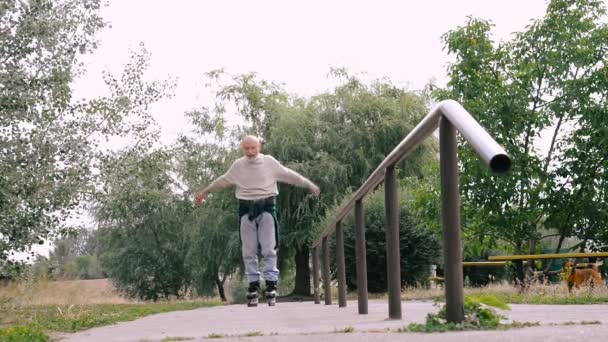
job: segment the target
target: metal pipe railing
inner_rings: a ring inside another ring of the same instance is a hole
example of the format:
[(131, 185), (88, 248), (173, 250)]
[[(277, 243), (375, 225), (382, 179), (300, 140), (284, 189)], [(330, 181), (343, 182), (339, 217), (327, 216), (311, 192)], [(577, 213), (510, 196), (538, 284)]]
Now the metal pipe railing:
[[(355, 208), (357, 278), (359, 314), (368, 314), (367, 280), (364, 214), (362, 202), (365, 196), (385, 180), (387, 258), (389, 301), (389, 317), (393, 319), (401, 319), (401, 303), (399, 229), (399, 212), (395, 166), (406, 157), (440, 126), (440, 161), (445, 283), (447, 318), (449, 322), (460, 322), (464, 319), (462, 271), (462, 256), (460, 232), (460, 200), (458, 186), (458, 168), (456, 131), (460, 132), (471, 145), (483, 162), (495, 173), (505, 173), (511, 168), (511, 160), (503, 149), (460, 104), (452, 100), (445, 100), (434, 107), (429, 113), (380, 164), (351, 198), (337, 213), (335, 218), (312, 245), (315, 294), (315, 303), (318, 303), (318, 247), (322, 243), (323, 255), (322, 269), (326, 305), (331, 303), (331, 289), (329, 285), (329, 260), (328, 237), (338, 229), (339, 236), (336, 251), (336, 260), (340, 263), (344, 261), (342, 221)], [(345, 276), (343, 265), (338, 264), (340, 306), (346, 305), (341, 298), (345, 298), (343, 281)]]
[(337, 267), (338, 289), (338, 299), (339, 307), (347, 307), (346, 290), (345, 263), (344, 250), (344, 238), (342, 226), (341, 222), (339, 222), (336, 227), (336, 259)]
[(356, 240), (355, 252), (356, 254), (356, 273), (357, 279), (358, 303), (358, 312), (361, 314), (368, 314), (368, 297), (367, 276), (366, 249), (365, 226), (364, 210), (362, 200), (358, 200), (355, 204), (355, 218)]
[[(346, 205), (337, 212), (336, 217), (323, 232), (320, 236), (326, 236), (333, 233), (336, 223), (343, 220), (343, 218), (351, 212), (354, 206), (355, 201), (363, 199), (366, 195), (383, 181), (386, 168), (391, 165), (395, 165), (405, 158), (410, 153), (427, 137), (438, 127), (439, 115), (438, 107), (422, 120), (408, 135), (383, 161), (367, 179), (355, 193)], [(314, 248), (321, 242), (318, 240), (313, 243)]]
[(326, 236), (322, 241), (323, 258), (322, 269), (323, 282), (324, 292), (324, 297), (325, 305), (331, 305), (332, 303), (331, 291), (330, 280), (329, 249), (329, 245)]
[(440, 124), (440, 166), (442, 214), (442, 230), (444, 257), (444, 277), (445, 295), (448, 322), (461, 323), (464, 319), (464, 305), (462, 255), (461, 240), (459, 180), (456, 130), (447, 117), (442, 117)]
[(316, 304), (320, 304), (320, 299), (319, 282), (320, 284), (319, 275), (319, 253), (318, 248), (314, 248), (311, 250), (313, 261), (313, 291), (314, 303)]
[(401, 319), (401, 295), (400, 248), (399, 206), (398, 191), (398, 182), (395, 167), (392, 165), (387, 168), (385, 175), (385, 205), (386, 227), (387, 270), (389, 309), (389, 318), (394, 319)]

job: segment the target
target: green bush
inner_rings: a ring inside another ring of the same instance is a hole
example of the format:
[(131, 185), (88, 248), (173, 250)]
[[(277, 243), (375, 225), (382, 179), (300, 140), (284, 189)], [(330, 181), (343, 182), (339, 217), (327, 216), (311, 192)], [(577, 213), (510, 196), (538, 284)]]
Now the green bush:
[(8, 260), (0, 260), (0, 281), (9, 281), (14, 280), (18, 278), (27, 270), (27, 266), (25, 263)]
[(105, 277), (100, 264), (97, 257), (93, 255), (85, 255), (74, 258), (64, 265), (65, 269), (63, 270), (64, 275), (70, 278), (75, 279), (99, 279)]
[[(437, 262), (441, 251), (440, 243), (432, 232), (424, 227), (416, 225), (412, 216), (405, 205), (406, 201), (400, 200), (400, 243), (401, 265), (401, 286), (415, 286), (427, 283), (431, 265)], [(387, 291), (387, 280), (385, 218), (384, 191), (383, 187), (369, 196), (365, 202), (366, 239), (367, 243), (367, 263), (368, 291), (372, 293), (381, 293)], [(344, 241), (345, 247), (346, 279), (348, 290), (356, 290), (356, 276), (355, 233), (354, 222), (351, 216), (344, 224)], [(399, 192), (404, 193), (405, 188), (401, 188)]]
[(121, 205), (132, 206), (129, 210), (142, 209), (128, 221), (101, 228), (100, 236), (101, 264), (117, 288), (123, 291), (130, 296), (146, 300), (157, 300), (161, 298), (181, 297), (191, 281), (189, 271), (185, 266), (186, 247), (188, 242), (183, 233), (184, 220), (190, 205), (187, 201), (163, 201), (153, 198), (141, 198)]
[(103, 271), (96, 255), (83, 255), (81, 256), (74, 256), (60, 260), (53, 258), (40, 257), (30, 268), (31, 275), (37, 279), (99, 279), (106, 278), (106, 275)]
[(34, 325), (27, 326), (15, 326), (8, 328), (0, 329), (0, 342), (45, 342), (50, 340), (48, 336), (38, 327)]

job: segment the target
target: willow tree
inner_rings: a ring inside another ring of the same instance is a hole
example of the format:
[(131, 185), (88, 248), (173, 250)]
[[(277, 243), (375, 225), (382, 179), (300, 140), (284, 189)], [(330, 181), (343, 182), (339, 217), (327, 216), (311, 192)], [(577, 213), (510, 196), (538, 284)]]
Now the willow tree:
[[(288, 94), (280, 85), (259, 79), (255, 74), (238, 75), (234, 76), (219, 72), (209, 73), (212, 87), (216, 90), (217, 101), (215, 106), (205, 112), (210, 117), (226, 117), (225, 113), (230, 110), (236, 111), (241, 119), (241, 129), (261, 135), (265, 142), (264, 151), (273, 155), (287, 166), (305, 175), (321, 187), (321, 196), (318, 200), (307, 194), (305, 190), (291, 187), (280, 187), (278, 199), (281, 247), (279, 253), (282, 266), (295, 265), (295, 295), (310, 295), (309, 246), (316, 234), (314, 224), (321, 220), (327, 208), (331, 207), (353, 188), (360, 186), (382, 160), (419, 121), (427, 112), (425, 98), (384, 81), (366, 83), (340, 69), (334, 69), (331, 74), (340, 80), (340, 85), (333, 90), (308, 98)], [(416, 151), (401, 172), (401, 176), (421, 176), (421, 165), (436, 157), (434, 145), (430, 143)], [(287, 258), (293, 258), (293, 263), (286, 263)]]

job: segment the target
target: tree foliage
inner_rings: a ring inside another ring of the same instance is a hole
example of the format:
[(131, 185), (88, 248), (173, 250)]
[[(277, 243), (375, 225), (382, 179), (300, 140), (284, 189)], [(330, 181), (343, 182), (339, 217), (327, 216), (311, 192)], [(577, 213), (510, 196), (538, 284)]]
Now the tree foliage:
[[(360, 186), (381, 161), (416, 124), (427, 112), (425, 97), (399, 88), (384, 79), (366, 83), (342, 69), (332, 69), (332, 76), (341, 80), (340, 85), (333, 90), (308, 98), (288, 94), (280, 85), (259, 79), (255, 74), (232, 75), (219, 71), (209, 73), (210, 85), (215, 92), (217, 101), (215, 106), (204, 111), (206, 121), (222, 121), (228, 108), (234, 110), (246, 124), (237, 128), (234, 132), (246, 131), (261, 135), (265, 142), (264, 152), (271, 154), (287, 166), (306, 176), (319, 185), (322, 191), (321, 199), (315, 199), (308, 195), (306, 190), (289, 186), (281, 186), (278, 204), (282, 246), (280, 253), (280, 260), (293, 257), (296, 265), (295, 294), (310, 295), (309, 246), (316, 234), (314, 228), (327, 209), (333, 206), (352, 188)], [(434, 158), (435, 146), (432, 140), (413, 154), (402, 172), (404, 176), (421, 176), (421, 165)]]
[(240, 269), (240, 242), (236, 202), (232, 194), (228, 192), (213, 194), (204, 206), (195, 206), (192, 200), (193, 193), (221, 174), (236, 155), (234, 149), (223, 145), (221, 121), (211, 121), (203, 110), (194, 110), (188, 114), (201, 136), (208, 134), (213, 136), (212, 142), (205, 142), (204, 138), (191, 138), (183, 136), (172, 146), (156, 149), (129, 149), (106, 161), (104, 172), (104, 194), (99, 196), (97, 221), (102, 225), (101, 260), (110, 277), (123, 289), (133, 296), (152, 299), (171, 296), (181, 296), (193, 291), (200, 295), (212, 295), (216, 290), (223, 300), (227, 300), (224, 289), (225, 281)]
[(147, 110), (149, 105), (168, 94), (170, 82), (146, 82), (143, 78), (149, 56), (143, 48), (135, 52), (120, 79), (106, 72), (105, 79), (110, 91), (108, 96), (85, 100), (73, 98), (72, 83), (84, 70), (78, 59), (97, 47), (96, 34), (105, 24), (100, 16), (101, 0), (48, 0), (26, 1), (9, 0), (0, 3), (0, 260), (6, 260), (10, 252), (27, 251), (31, 245), (67, 232), (71, 228), (70, 219), (81, 212), (95, 195), (98, 172), (104, 159), (100, 144), (104, 139), (115, 136), (139, 135), (151, 121)]
[(171, 190), (173, 182), (168, 171), (170, 167), (170, 157), (161, 150), (145, 156), (126, 156), (126, 162), (122, 168), (109, 167), (106, 171), (110, 180), (107, 184), (107, 195), (101, 199), (97, 212), (100, 234), (101, 259), (102, 265), (119, 289), (126, 291), (129, 295), (147, 299), (169, 298), (173, 296), (182, 296), (189, 285), (189, 279), (185, 261), (185, 251), (188, 247), (188, 240), (185, 234), (184, 224), (187, 220), (192, 207), (191, 201), (174, 194)]
[(549, 2), (545, 16), (534, 21), (509, 41), (496, 44), (491, 37), (491, 22), (472, 18), (466, 24), (447, 33), (444, 37), (445, 46), (455, 60), (449, 67), (449, 87), (434, 94), (439, 98), (453, 98), (460, 101), (507, 151), (512, 156), (513, 168), (509, 175), (499, 177), (489, 174), (469, 146), (461, 142), (459, 153), (461, 160), (461, 186), (468, 231), (480, 238), (507, 242), (518, 252), (534, 252), (536, 243), (544, 238), (541, 232), (544, 228), (556, 229), (562, 239), (574, 235), (584, 239), (601, 239), (602, 221), (606, 212), (606, 139), (608, 83), (607, 70), (608, 30), (604, 5), (601, 1), (589, 0), (578, 1), (554, 0)]
[(78, 206), (83, 191), (81, 179), (89, 177), (87, 167), (81, 163), (89, 144), (87, 137), (91, 130), (86, 121), (81, 118), (82, 110), (72, 104), (70, 83), (78, 72), (77, 57), (90, 51), (96, 46), (95, 34), (104, 24), (98, 13), (100, 6), (99, 1), (12, 1), (3, 1), (0, 7), (0, 107), (0, 258), (6, 259), (9, 251), (25, 251), (31, 244), (42, 242), (68, 215), (69, 210)]
[[(185, 228), (185, 233), (189, 241), (186, 258), (187, 268), (190, 270), (193, 288), (201, 295), (210, 295), (216, 291), (223, 300), (227, 300), (224, 286), (227, 279), (237, 274), (241, 267), (241, 255), (238, 213), (238, 207), (232, 191), (226, 191), (219, 193), (213, 194), (203, 206), (193, 208)], [(221, 145), (222, 138), (217, 135), (218, 129), (217, 124), (203, 124), (206, 120), (200, 117), (201, 111), (195, 111), (190, 113), (193, 122), (198, 122), (197, 127), (207, 133), (214, 134), (216, 139), (214, 143), (204, 143), (184, 137), (178, 143), (174, 148), (176, 173), (190, 194), (198, 190), (203, 184), (207, 184), (225, 171), (225, 167), (231, 163), (236, 157), (236, 151)]]

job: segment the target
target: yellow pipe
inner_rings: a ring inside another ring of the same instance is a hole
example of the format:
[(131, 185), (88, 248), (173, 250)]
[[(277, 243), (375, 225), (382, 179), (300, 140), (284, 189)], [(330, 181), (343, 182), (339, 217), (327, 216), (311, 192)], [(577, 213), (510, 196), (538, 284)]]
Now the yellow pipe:
[(533, 259), (552, 259), (575, 258), (602, 257), (608, 257), (608, 252), (599, 252), (595, 253), (574, 253), (552, 254), (524, 255), (519, 255), (497, 256), (489, 256), (487, 260), (494, 261), (522, 260)]
[(600, 266), (602, 265), (601, 261), (600, 263), (577, 263), (577, 268), (586, 268), (590, 266)]
[(506, 265), (506, 261), (480, 261), (478, 262), (463, 262), (463, 267), (478, 266), (483, 266), (490, 267), (494, 266), (498, 267), (502, 267)]

